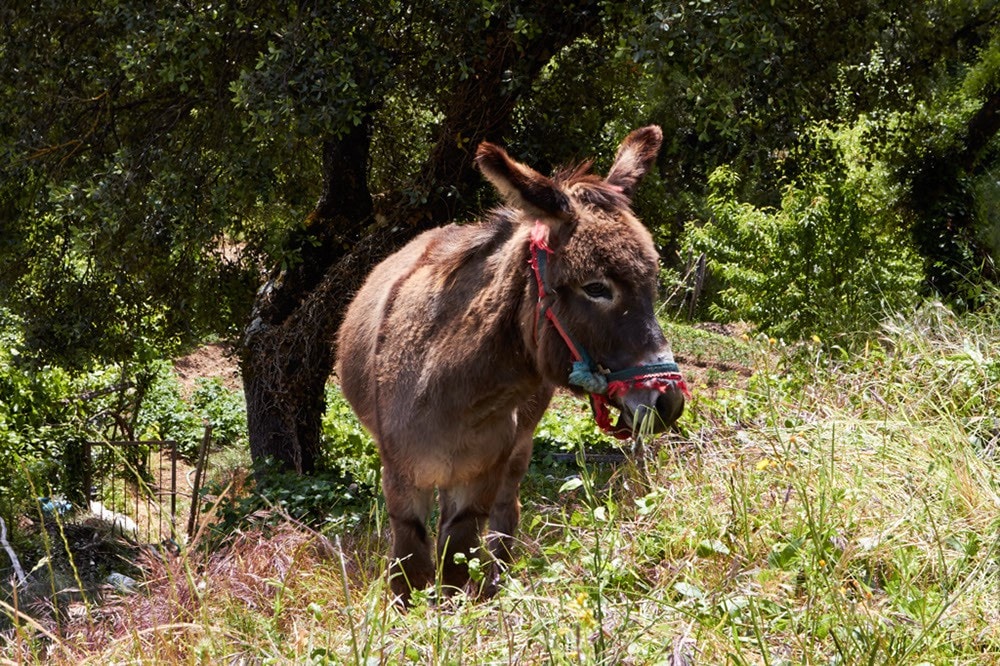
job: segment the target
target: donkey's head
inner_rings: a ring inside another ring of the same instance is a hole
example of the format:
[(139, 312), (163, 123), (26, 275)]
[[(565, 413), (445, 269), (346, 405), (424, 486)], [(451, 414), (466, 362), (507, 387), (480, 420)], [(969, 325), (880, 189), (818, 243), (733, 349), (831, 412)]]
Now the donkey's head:
[[(649, 126), (632, 132), (619, 147), (614, 163), (605, 179), (589, 172), (590, 164), (557, 172), (551, 179), (510, 158), (502, 148), (488, 143), (481, 144), (476, 157), (479, 168), (498, 190), (520, 223), (531, 227), (530, 260), (534, 274), (529, 288), (539, 295), (532, 315), (525, 313), (526, 342), (535, 353), (538, 370), (548, 382), (591, 394), (599, 423), (605, 409), (603, 426), (623, 435), (640, 426), (660, 432), (677, 420), (683, 409), (685, 389), (654, 312), (659, 262), (651, 235), (630, 210), (630, 200), (640, 179), (654, 162), (663, 138), (659, 127)], [(606, 402), (615, 405), (623, 414), (616, 427), (606, 422)]]

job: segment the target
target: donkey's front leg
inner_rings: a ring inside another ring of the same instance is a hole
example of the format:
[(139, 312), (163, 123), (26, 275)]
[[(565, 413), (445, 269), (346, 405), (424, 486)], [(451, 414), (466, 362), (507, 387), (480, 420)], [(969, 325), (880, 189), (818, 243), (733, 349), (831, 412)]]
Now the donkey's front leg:
[[(438, 560), (442, 575), (442, 583), (449, 593), (461, 588), (478, 595), (478, 583), (470, 583), (468, 560), (478, 557), (483, 564), (483, 570), (489, 572), (489, 553), (480, 550), (482, 533), (487, 524), (488, 516), (499, 486), (500, 475), (493, 470), (468, 483), (440, 490), (441, 517), (438, 538)], [(465, 556), (456, 561), (456, 553)]]
[(487, 541), (490, 550), (496, 561), (493, 580), (489, 581), (489, 587), (484, 592), (490, 595), (495, 594), (501, 574), (513, 560), (513, 543), (520, 519), (521, 506), (519, 501), (520, 485), (529, 465), (533, 447), (531, 436), (518, 442), (504, 469), (500, 471), (501, 484), (489, 517), (489, 530)]
[(553, 394), (552, 388), (545, 386), (519, 408), (517, 414), (517, 426), (514, 449), (500, 473), (501, 483), (490, 514), (487, 542), (495, 560), (491, 577), (483, 586), (483, 596), (492, 596), (497, 592), (502, 574), (513, 559), (513, 545), (520, 518), (520, 506), (519, 496), (521, 482), (528, 469), (533, 449), (533, 433), (550, 402)]
[(430, 542), (427, 532), (427, 521), (432, 508), (433, 490), (416, 488), (411, 482), (385, 470), (382, 483), (388, 511), (393, 538), (389, 573), (391, 590), (403, 606), (408, 606), (411, 592), (429, 586), (434, 580), (435, 572), (430, 553)]

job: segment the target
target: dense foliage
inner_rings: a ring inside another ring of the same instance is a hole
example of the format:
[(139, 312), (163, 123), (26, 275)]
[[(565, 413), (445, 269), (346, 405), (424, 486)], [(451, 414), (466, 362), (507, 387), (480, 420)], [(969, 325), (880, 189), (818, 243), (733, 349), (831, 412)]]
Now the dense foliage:
[(772, 334), (797, 339), (810, 336), (871, 331), (890, 312), (909, 309), (916, 300), (920, 282), (919, 263), (903, 226), (896, 191), (883, 164), (871, 159), (863, 144), (871, 126), (864, 122), (855, 127), (835, 129), (822, 125), (808, 130), (814, 141), (812, 170), (786, 185), (777, 208), (758, 207), (739, 200), (739, 175), (729, 167), (718, 167), (710, 176), (706, 203), (711, 216), (706, 225), (692, 229), (687, 237), (689, 251), (705, 253), (722, 286), (709, 310), (717, 319), (753, 321)]
[[(368, 189), (391, 200), (425, 200), (449, 189), (420, 172), (448, 110), (449, 94), (465, 82), (496, 46), (477, 39), (502, 20), (514, 51), (527, 49), (546, 19), (528, 3), (501, 9), (492, 3), (330, 3), (314, 6), (108, 4), (88, 9), (16, 1), (4, 7), (0, 57), (3, 238), (0, 295), (23, 319), (25, 352), (64, 364), (149, 358), (199, 339), (207, 330), (230, 334), (243, 326), (261, 267), (296, 261), (295, 249), (280, 240), (301, 223), (320, 191), (320, 142), (344, 135), (370, 115), (374, 122)], [(710, 173), (723, 166), (738, 176), (731, 200), (779, 208), (793, 186), (839, 177), (811, 130), (825, 120), (842, 127), (867, 126), (854, 151), (879, 162), (875, 183), (855, 179), (857, 187), (887, 195), (871, 203), (902, 216), (899, 238), (911, 231), (933, 285), (964, 299), (967, 290), (937, 274), (962, 269), (993, 272), (997, 220), (986, 203), (994, 190), (995, 126), (971, 123), (996, 103), (998, 44), (995, 3), (855, 2), (819, 7), (811, 3), (772, 6), (736, 1), (599, 7), (602, 27), (563, 48), (538, 75), (512, 67), (502, 86), (528, 85), (503, 136), (522, 157), (541, 165), (608, 152), (624, 132), (638, 122), (659, 121), (668, 137), (658, 174), (641, 194), (638, 207), (669, 249), (676, 249), (682, 231), (714, 215), (708, 189)], [(932, 177), (943, 179), (936, 197), (908, 196)], [(934, 166), (938, 158), (957, 162), (950, 172)], [(452, 137), (457, 148), (468, 151), (467, 136)], [(838, 209), (821, 212), (834, 228)], [(767, 290), (745, 298), (774, 299)], [(881, 218), (863, 221), (881, 230)]]

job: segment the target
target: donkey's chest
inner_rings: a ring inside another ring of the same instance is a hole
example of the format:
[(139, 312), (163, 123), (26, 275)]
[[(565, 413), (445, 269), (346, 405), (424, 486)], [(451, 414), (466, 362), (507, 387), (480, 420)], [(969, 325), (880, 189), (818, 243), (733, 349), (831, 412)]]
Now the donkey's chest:
[(415, 485), (447, 487), (466, 482), (504, 463), (513, 448), (518, 427), (519, 414), (530, 397), (533, 385), (526, 381), (488, 386), (457, 380), (449, 384), (443, 383), (416, 395), (396, 414), (393, 423), (396, 433), (388, 439), (394, 443), (395, 451), (383, 451), (383, 455), (397, 456), (412, 473)]
[(421, 442), (414, 441), (409, 451), (414, 483), (420, 487), (437, 487), (446, 488), (464, 484), (502, 465), (510, 455), (513, 446), (516, 429), (516, 412), (512, 411), (504, 415), (496, 413), (493, 418), (465, 428), (454, 422), (447, 429), (434, 433), (432, 437)]

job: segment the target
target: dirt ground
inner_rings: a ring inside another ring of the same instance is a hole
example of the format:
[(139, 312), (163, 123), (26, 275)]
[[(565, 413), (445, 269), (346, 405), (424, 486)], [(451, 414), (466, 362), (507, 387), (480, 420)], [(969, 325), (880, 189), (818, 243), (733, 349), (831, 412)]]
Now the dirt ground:
[(187, 355), (176, 360), (174, 364), (175, 373), (186, 394), (193, 391), (196, 380), (203, 378), (219, 378), (228, 389), (235, 390), (242, 390), (242, 385), (238, 365), (234, 350), (228, 345), (224, 343), (210, 343), (199, 348)]

